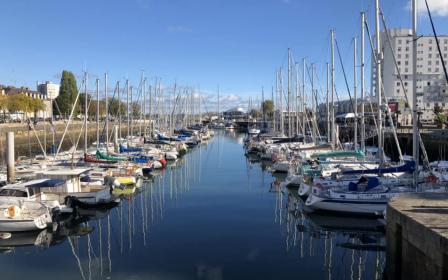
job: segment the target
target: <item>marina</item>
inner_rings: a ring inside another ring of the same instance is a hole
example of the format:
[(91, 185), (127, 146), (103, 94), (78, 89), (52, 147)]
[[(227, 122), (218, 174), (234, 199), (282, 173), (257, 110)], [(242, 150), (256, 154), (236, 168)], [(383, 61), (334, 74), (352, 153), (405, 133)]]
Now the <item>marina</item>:
[(132, 279), (149, 278), (180, 279), (240, 279), (257, 278), (270, 279), (291, 278), (299, 272), (304, 276), (325, 279), (381, 279), (385, 258), (385, 237), (384, 226), (375, 219), (349, 218), (308, 214), (302, 211), (304, 204), (295, 191), (279, 186), (285, 176), (272, 176), (263, 162), (253, 162), (244, 157), (243, 146), (245, 134), (220, 130), (214, 138), (202, 144), (175, 162), (169, 163), (166, 169), (159, 172), (131, 197), (122, 199), (119, 205), (109, 210), (81, 210), (77, 215), (54, 230), (48, 229), (42, 231), (14, 234), (8, 239), (1, 238), (0, 266), (4, 277), (12, 279), (47, 279), (51, 277), (71, 279)]
[(4, 44), (0, 51), (0, 244), (0, 267), (2, 279), (105, 279), (222, 280), (227, 279), (424, 280), (448, 280), (448, 34), (448, 0), (362, 1), (356, 5), (330, 0), (307, 1), (287, 0), (263, 1), (200, 1), (112, 0), (105, 3), (82, 0), (63, 3), (24, 0), (1, 3)]

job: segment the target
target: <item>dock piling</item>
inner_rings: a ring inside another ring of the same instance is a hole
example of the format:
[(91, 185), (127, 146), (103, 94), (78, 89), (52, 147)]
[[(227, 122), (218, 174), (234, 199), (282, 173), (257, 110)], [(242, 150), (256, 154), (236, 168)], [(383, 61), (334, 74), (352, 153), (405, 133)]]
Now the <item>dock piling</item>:
[(7, 179), (9, 183), (11, 183), (15, 181), (15, 167), (14, 140), (14, 132), (10, 131), (8, 132), (7, 133), (7, 150), (6, 154), (7, 174)]

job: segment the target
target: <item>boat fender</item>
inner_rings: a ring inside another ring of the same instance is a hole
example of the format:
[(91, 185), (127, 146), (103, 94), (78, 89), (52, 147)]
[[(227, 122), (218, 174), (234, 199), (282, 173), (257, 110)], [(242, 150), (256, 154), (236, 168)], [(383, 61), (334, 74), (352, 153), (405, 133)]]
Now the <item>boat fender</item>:
[(4, 210), (4, 216), (8, 218), (15, 218), (21, 215), (21, 210), (18, 206), (14, 205), (12, 205), (8, 207)]

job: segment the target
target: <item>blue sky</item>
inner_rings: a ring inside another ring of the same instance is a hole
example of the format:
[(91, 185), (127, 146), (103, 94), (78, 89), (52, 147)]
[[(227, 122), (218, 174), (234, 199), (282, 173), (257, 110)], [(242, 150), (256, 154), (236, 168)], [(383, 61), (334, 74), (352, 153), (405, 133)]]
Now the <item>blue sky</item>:
[[(334, 28), (349, 77), (352, 77), (352, 38), (360, 33), (360, 10), (366, 10), (373, 30), (373, 0), (314, 0), (144, 0), (85, 0), (69, 1), (51, 0), (16, 0), (0, 2), (0, 28), (2, 36), (0, 47), (0, 84), (35, 86), (36, 81), (58, 81), (60, 73), (64, 68), (80, 75), (85, 68), (93, 76), (109, 72), (111, 84), (127, 77), (137, 86), (142, 69), (148, 77), (161, 77), (164, 84), (171, 84), (176, 80), (181, 84), (197, 87), (212, 94), (218, 85), (230, 106), (260, 92), (262, 86), (269, 89), (274, 83), (274, 71), (287, 63), (287, 48), (291, 46), (296, 62), (304, 57), (318, 65), (318, 76), (323, 73), (323, 67), (329, 56), (329, 29)], [(409, 27), (411, 23), (410, 11), (406, 8), (408, 0), (382, 1), (381, 5), (384, 10), (389, 27)], [(448, 0), (430, 0), (437, 13), (435, 20), (439, 34), (448, 34)], [(429, 34), (427, 15), (422, 13), (419, 32)], [(337, 60), (338, 88), (342, 93), (345, 89)]]

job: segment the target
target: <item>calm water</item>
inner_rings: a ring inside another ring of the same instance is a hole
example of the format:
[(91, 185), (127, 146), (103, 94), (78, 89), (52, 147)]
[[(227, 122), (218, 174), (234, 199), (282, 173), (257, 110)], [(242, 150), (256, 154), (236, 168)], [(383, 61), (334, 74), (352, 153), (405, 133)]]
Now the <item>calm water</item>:
[(186, 279), (379, 279), (384, 265), (384, 238), (375, 220), (331, 217), (323, 215), (306, 215), (301, 212), (303, 204), (293, 191), (278, 188), (281, 177), (275, 178), (265, 169), (269, 166), (245, 158), (242, 144), (244, 135), (226, 132), (222, 132), (209, 142), (189, 153), (180, 161), (171, 166), (144, 186), (141, 192), (107, 213), (91, 212), (73, 220), (71, 224), (52, 233), (46, 232), (18, 235), (9, 240), (1, 240), (0, 269), (2, 279), (164, 279), (172, 280)]

